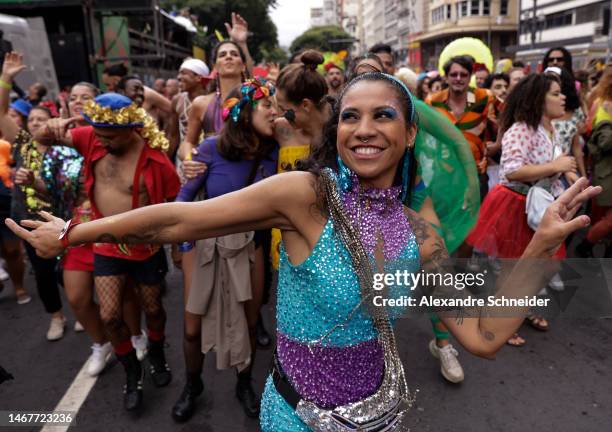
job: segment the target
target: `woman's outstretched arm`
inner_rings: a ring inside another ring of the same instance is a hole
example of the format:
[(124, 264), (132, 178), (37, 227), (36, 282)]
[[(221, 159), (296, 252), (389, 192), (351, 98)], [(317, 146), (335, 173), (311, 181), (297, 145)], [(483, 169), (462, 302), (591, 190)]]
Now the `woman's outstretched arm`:
[[(527, 296), (534, 296), (546, 282), (548, 264), (552, 262), (551, 258), (568, 235), (590, 223), (588, 216), (574, 217), (581, 205), (601, 192), (601, 188), (589, 186), (586, 178), (580, 178), (548, 208), (537, 230), (528, 246), (496, 294), (496, 298), (521, 299)], [(467, 350), (476, 355), (487, 358), (493, 358), (497, 352), (522, 323), (529, 308), (513, 308), (498, 306), (487, 306), (470, 311), (479, 311), (478, 315), (457, 320), (457, 311), (443, 312), (439, 313), (443, 321), (456, 338)], [(423, 268), (427, 272), (444, 274), (449, 272), (447, 261), (449, 257), (443, 241), (426, 221), (413, 213), (411, 224), (419, 242)], [(444, 297), (467, 297), (468, 293), (460, 292), (454, 293), (456, 288), (452, 287), (444, 292)]]
[[(75, 226), (68, 234), (69, 245), (98, 242), (117, 243), (170, 243), (207, 238), (248, 231), (276, 227), (288, 230), (301, 230), (296, 225), (302, 224), (309, 208), (316, 199), (313, 187), (313, 175), (303, 172), (293, 172), (274, 176), (244, 189), (212, 199), (193, 203), (172, 203), (149, 206)], [(34, 229), (30, 232), (9, 219), (5, 222), (10, 229), (37, 249), (39, 255), (45, 257), (57, 256), (64, 250), (58, 237), (66, 223), (46, 213), (47, 222), (23, 221), (22, 225)]]

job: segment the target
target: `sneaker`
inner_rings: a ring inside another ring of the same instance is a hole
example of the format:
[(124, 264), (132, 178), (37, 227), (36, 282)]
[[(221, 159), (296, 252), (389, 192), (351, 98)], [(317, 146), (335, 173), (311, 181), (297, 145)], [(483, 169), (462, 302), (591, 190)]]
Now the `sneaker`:
[(148, 339), (146, 334), (144, 330), (142, 330), (142, 334), (138, 336), (131, 336), (132, 345), (134, 346), (138, 360), (141, 361), (146, 357), (147, 353)]
[(94, 377), (100, 374), (104, 369), (108, 363), (111, 357), (113, 351), (111, 343), (108, 342), (102, 345), (95, 343), (92, 346), (92, 353), (89, 359), (88, 363), (87, 372), (90, 376)]
[(22, 305), (28, 304), (32, 299), (32, 298), (29, 294), (25, 293), (21, 294), (20, 293), (17, 297), (17, 304)]
[(458, 383), (464, 381), (464, 373), (462, 367), (457, 359), (458, 353), (451, 344), (449, 344), (441, 348), (438, 347), (434, 338), (429, 344), (429, 348), (432, 355), (440, 360), (441, 372), (445, 379), (453, 383)]
[(560, 273), (556, 273), (551, 279), (548, 284), (548, 286), (551, 290), (555, 291), (560, 292), (564, 290), (564, 283), (559, 274)]
[(5, 282), (9, 280), (10, 278), (9, 274), (7, 272), (4, 268), (5, 267), (0, 266), (0, 282)]
[(64, 334), (64, 330), (66, 322), (66, 320), (63, 316), (62, 318), (52, 318), (50, 324), (48, 331), (46, 336), (48, 341), (54, 341), (58, 340), (62, 338)]
[(85, 330), (83, 326), (79, 321), (75, 321), (74, 327), (74, 331), (77, 332), (83, 332)]

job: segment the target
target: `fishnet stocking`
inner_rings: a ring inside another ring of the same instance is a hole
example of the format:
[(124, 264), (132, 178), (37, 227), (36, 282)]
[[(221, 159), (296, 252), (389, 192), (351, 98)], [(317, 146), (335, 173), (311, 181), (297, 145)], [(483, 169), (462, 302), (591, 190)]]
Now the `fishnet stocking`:
[(125, 288), (125, 276), (96, 276), (94, 279), (95, 287), (100, 306), (100, 314), (104, 327), (105, 333), (113, 345), (117, 345), (125, 340), (129, 339), (129, 331), (123, 320), (122, 313), (123, 292)]
[(147, 327), (152, 330), (163, 332), (165, 327), (166, 317), (165, 311), (162, 304), (161, 285), (147, 285), (141, 284), (139, 286), (139, 290), (141, 305), (146, 317)]

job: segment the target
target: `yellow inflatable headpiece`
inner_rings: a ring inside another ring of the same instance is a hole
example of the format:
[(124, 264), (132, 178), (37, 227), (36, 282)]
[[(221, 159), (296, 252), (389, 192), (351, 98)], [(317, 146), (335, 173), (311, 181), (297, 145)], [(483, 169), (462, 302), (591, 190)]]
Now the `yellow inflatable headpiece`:
[(443, 77), (444, 75), (443, 65), (454, 56), (469, 55), (474, 58), (476, 63), (484, 64), (489, 71), (493, 71), (494, 61), (489, 47), (480, 40), (472, 37), (465, 37), (453, 41), (445, 47), (439, 57), (438, 70)]

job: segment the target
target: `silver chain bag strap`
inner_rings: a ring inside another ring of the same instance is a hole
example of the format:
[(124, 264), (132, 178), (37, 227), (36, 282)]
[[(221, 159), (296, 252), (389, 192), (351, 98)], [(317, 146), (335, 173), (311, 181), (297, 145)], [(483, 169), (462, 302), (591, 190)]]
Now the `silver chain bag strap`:
[(414, 396), (409, 392), (402, 363), (398, 351), (394, 334), (386, 307), (375, 307), (371, 302), (365, 301), (374, 297), (373, 280), (373, 271), (369, 258), (358, 234), (344, 210), (344, 205), (338, 192), (337, 185), (331, 170), (326, 169), (321, 172), (328, 211), (334, 225), (335, 230), (348, 251), (359, 282), (362, 300), (360, 304), (369, 303), (368, 310), (378, 334), (378, 340), (383, 349), (385, 370), (381, 385), (375, 393), (361, 400), (331, 409), (323, 409), (311, 402), (301, 400), (296, 407), (296, 413), (312, 430), (330, 432), (355, 431), (402, 431), (402, 419), (415, 400)]

